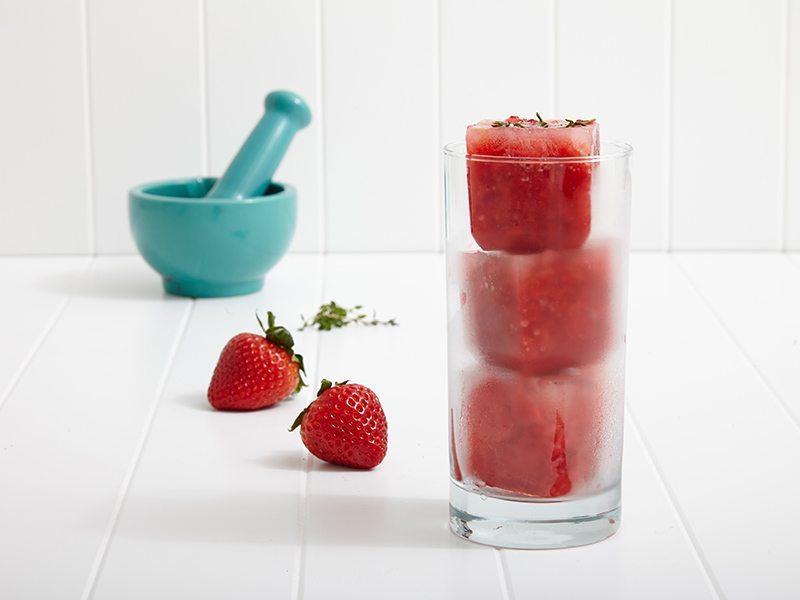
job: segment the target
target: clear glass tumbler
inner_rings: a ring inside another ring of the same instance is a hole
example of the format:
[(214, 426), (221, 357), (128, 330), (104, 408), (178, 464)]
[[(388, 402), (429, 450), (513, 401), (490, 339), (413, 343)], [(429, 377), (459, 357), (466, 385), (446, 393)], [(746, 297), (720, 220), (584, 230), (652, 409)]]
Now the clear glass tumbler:
[(450, 525), (455, 534), (475, 542), (509, 548), (552, 548), (582, 545), (608, 538), (620, 525), (628, 242), (630, 203), (630, 145), (602, 141), (598, 155), (561, 158), (520, 158), (467, 155), (464, 142), (444, 147), (448, 318), (448, 366), (451, 476)]

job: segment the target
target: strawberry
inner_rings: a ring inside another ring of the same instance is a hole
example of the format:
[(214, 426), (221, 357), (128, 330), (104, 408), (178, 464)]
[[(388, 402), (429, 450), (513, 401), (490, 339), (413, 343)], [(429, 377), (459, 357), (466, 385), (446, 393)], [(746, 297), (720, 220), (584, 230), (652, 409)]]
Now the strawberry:
[(324, 378), (316, 399), (298, 415), (289, 431), (300, 426), (302, 440), (307, 449), (316, 457), (327, 462), (357, 469), (370, 469), (381, 463), (387, 451), (387, 421), (379, 400), (373, 391), (362, 385), (346, 381), (334, 384)]
[(212, 406), (219, 410), (244, 411), (261, 409), (275, 404), (300, 390), (304, 385), (300, 372), (304, 372), (303, 358), (293, 351), (294, 339), (285, 327), (275, 325), (275, 315), (268, 311), (268, 327), (264, 328), (261, 318), (255, 315), (265, 336), (249, 333), (241, 333), (232, 338), (222, 350), (208, 390), (208, 399)]

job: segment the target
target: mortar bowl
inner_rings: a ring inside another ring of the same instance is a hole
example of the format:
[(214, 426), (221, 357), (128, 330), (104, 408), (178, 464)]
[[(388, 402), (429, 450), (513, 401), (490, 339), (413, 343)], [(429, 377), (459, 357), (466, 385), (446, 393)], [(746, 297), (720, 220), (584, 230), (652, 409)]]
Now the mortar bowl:
[(136, 244), (145, 261), (162, 276), (165, 290), (170, 294), (192, 297), (217, 297), (243, 295), (259, 291), (263, 286), (264, 276), (284, 255), (292, 239), (296, 222), (296, 189), (289, 185), (273, 182), (264, 196), (241, 199), (208, 199), (204, 197), (217, 178), (186, 178), (143, 184), (129, 191), (129, 212), (130, 226)]

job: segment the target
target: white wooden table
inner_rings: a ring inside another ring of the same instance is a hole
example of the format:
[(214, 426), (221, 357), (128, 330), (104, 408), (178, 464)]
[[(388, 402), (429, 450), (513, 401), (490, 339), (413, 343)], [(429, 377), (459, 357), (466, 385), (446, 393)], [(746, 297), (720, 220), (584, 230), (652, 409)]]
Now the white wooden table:
[[(269, 276), (262, 294), (232, 299), (194, 301), (163, 296), (157, 277), (137, 258), (0, 258), (0, 597), (11, 600), (44, 599), (455, 598), (778, 599), (800, 596), (800, 257), (777, 254), (642, 254), (632, 257), (622, 531), (610, 540), (590, 547), (557, 551), (500, 551), (463, 542), (448, 533), (443, 259), (436, 254), (290, 255)], [(206, 403), (205, 390), (219, 351), (231, 335), (255, 328), (254, 310), (270, 308), (289, 325), (327, 300), (362, 304), (399, 319), (400, 327), (297, 334), (312, 385), (297, 399), (251, 414), (216, 413)], [(330, 467), (307, 455), (297, 434), (286, 431), (321, 377), (363, 381), (379, 393), (390, 423), (388, 459), (372, 473)]]

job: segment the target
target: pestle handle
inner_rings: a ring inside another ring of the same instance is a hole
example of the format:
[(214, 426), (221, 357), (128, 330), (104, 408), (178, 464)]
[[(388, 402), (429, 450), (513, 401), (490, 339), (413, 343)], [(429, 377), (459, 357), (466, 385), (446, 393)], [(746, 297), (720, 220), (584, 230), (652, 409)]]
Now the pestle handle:
[(311, 112), (304, 100), (297, 94), (286, 91), (273, 91), (265, 99), (265, 113), (250, 134), (224, 173), (217, 181), (205, 197), (210, 198), (232, 198), (239, 199), (263, 195), (297, 131), (307, 126), (311, 120)]

